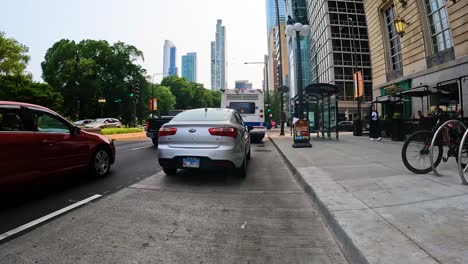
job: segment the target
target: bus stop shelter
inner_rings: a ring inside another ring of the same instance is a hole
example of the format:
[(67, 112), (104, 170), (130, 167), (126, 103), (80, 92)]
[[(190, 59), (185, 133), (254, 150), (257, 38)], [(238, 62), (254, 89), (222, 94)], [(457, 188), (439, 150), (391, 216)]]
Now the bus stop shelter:
[[(314, 83), (306, 86), (304, 90), (305, 106), (306, 115), (309, 119), (314, 118), (313, 122), (314, 126), (313, 128), (317, 133), (317, 137), (325, 138), (325, 131), (327, 134), (327, 138), (331, 140), (331, 133), (333, 129), (336, 133), (336, 139), (339, 139), (338, 118), (338, 102), (337, 97), (338, 89), (335, 84), (323, 83)], [(314, 121), (318, 119), (318, 123)]]

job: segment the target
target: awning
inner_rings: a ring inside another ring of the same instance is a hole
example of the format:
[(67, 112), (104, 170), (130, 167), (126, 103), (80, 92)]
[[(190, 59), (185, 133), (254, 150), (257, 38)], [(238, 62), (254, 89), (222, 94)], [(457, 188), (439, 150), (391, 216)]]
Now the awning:
[(409, 100), (400, 97), (388, 95), (382, 95), (384, 96), (379, 96), (373, 101), (372, 102), (368, 102), (369, 104), (376, 103), (383, 103), (400, 102), (409, 102)]
[(419, 97), (423, 97), (436, 94), (445, 95), (449, 93), (449, 92), (439, 89), (437, 89), (433, 87), (424, 86), (420, 86), (408, 90), (399, 92), (394, 96), (402, 96)]

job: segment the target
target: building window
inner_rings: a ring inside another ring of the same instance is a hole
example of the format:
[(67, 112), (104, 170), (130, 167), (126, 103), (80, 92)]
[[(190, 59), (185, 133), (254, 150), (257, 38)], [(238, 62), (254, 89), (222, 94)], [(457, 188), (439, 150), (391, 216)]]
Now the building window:
[(388, 35), (389, 46), (390, 52), (390, 60), (389, 60), (391, 67), (391, 71), (395, 71), (403, 69), (402, 60), (401, 47), (400, 42), (400, 38), (396, 30), (394, 22), (395, 18), (395, 9), (393, 5), (386, 10), (385, 11), (385, 19)]
[(430, 29), (433, 50), (435, 54), (450, 48), (453, 46), (452, 41), (449, 22), (447, 12), (445, 5), (445, 1), (441, 0), (425, 0), (426, 11), (428, 16), (428, 20)]

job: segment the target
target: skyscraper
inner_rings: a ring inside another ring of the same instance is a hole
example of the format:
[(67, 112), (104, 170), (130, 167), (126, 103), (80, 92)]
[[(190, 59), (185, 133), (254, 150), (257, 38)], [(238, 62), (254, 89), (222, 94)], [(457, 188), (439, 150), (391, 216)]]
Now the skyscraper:
[[(277, 26), (276, 15), (276, 6), (275, 1), (277, 0), (266, 0), (267, 24), (267, 34), (268, 34), (272, 27), (276, 27)], [(286, 18), (285, 14), (286, 10), (285, 4), (285, 0), (278, 0), (278, 4), (280, 17), (280, 23), (284, 23), (286, 22)]]
[(184, 77), (189, 81), (193, 82), (197, 82), (197, 54), (195, 53), (186, 53), (188, 54), (182, 56), (182, 77)]
[(283, 79), (283, 84), (285, 84), (288, 79), (289, 72), (285, 33), (286, 11), (285, 0), (278, 0), (279, 20), (282, 34), (281, 38), (278, 33), (278, 29), (276, 9), (276, 0), (266, 0), (267, 35), (268, 45), (268, 56), (267, 60), (268, 70), (268, 76), (269, 80), (267, 82), (270, 92), (275, 90), (280, 86), (278, 72), (280, 60), (279, 55), (279, 41), (281, 41), (282, 46), (281, 63)]
[(227, 85), (226, 74), (226, 31), (225, 26), (222, 25), (222, 20), (218, 18), (216, 26), (215, 42), (211, 42), (211, 90), (225, 90)]
[(236, 80), (235, 83), (235, 89), (252, 89), (252, 83), (251, 83), (247, 80)]
[(163, 63), (163, 76), (165, 77), (178, 74), (178, 69), (176, 65), (176, 47), (173, 42), (169, 41), (170, 40), (165, 40), (164, 48)]
[[(311, 45), (310, 62), (311, 83), (319, 82), (322, 83), (334, 83), (339, 89), (338, 97), (339, 103), (339, 109), (338, 113), (339, 119), (346, 119), (353, 120), (357, 117), (358, 113), (354, 89), (353, 73), (355, 72), (355, 67), (362, 72), (364, 88), (363, 101), (368, 102), (372, 100), (372, 72), (366, 18), (364, 10), (363, 0), (350, 1), (342, 0), (336, 0), (330, 1), (318, 0), (312, 2), (307, 8), (311, 31), (309, 37)], [(362, 113), (367, 113), (368, 104), (362, 104)]]

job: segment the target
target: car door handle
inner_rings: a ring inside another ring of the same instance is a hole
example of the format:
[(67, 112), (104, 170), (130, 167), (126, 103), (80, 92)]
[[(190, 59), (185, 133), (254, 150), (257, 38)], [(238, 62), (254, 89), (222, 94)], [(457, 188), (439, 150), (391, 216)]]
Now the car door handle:
[(47, 144), (50, 146), (54, 145), (56, 142), (55, 140), (42, 140), (42, 143)]

